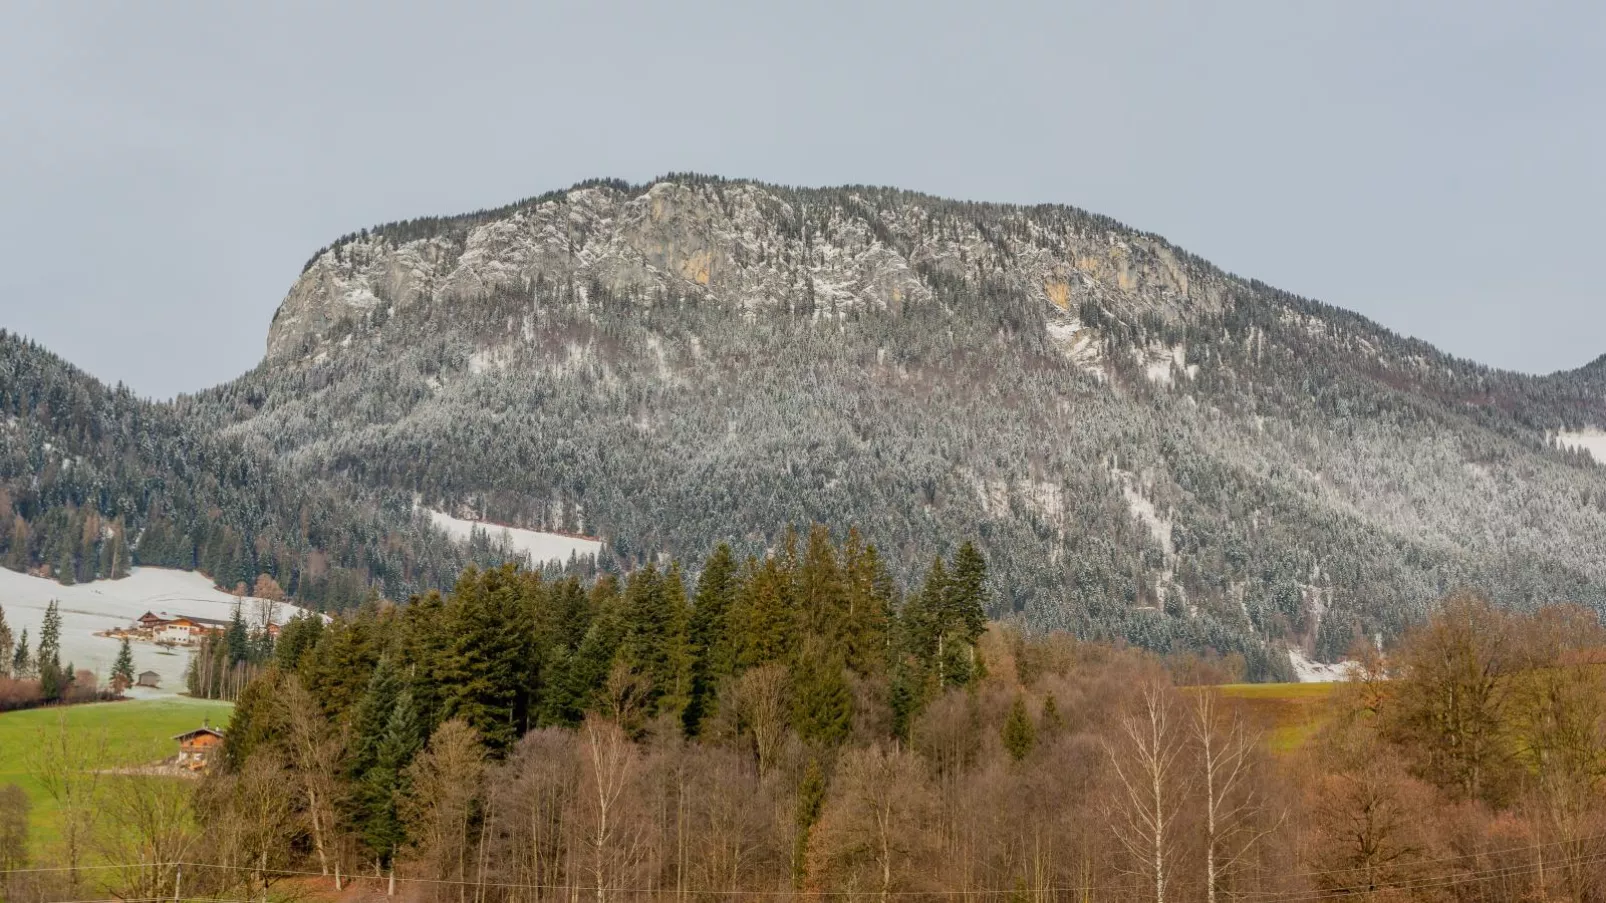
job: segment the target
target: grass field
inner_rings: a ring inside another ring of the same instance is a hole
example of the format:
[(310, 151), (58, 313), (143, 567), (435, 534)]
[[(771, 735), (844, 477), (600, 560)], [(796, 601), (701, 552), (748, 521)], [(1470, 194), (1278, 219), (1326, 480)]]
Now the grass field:
[(1321, 725), (1327, 714), (1327, 704), (1341, 683), (1274, 683), (1270, 684), (1234, 684), (1219, 687), (1224, 697), (1232, 702), (1245, 714), (1248, 721), (1265, 731), (1266, 741), (1273, 751), (1281, 753), (1291, 752), (1302, 746)]
[(106, 754), (105, 769), (154, 763), (177, 753), (172, 736), (199, 725), (208, 717), (214, 726), (225, 725), (232, 709), (232, 704), (176, 696), (168, 697), (0, 713), (0, 786), (13, 783), (20, 785), (33, 801), (31, 841), (36, 856), (44, 854), (59, 837), (59, 819), (52, 800), (30, 773), (29, 763), (32, 750), (38, 748), (42, 731), (56, 731), (63, 718), (72, 736), (87, 744), (98, 744), (104, 736)]

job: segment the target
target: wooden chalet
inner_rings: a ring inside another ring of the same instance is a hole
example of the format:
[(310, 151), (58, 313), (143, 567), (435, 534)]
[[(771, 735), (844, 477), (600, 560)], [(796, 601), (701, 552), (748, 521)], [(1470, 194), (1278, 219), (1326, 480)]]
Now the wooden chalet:
[(194, 771), (204, 770), (219, 750), (225, 733), (204, 723), (202, 727), (177, 735), (173, 739), (179, 743), (179, 752), (176, 760), (179, 767)]

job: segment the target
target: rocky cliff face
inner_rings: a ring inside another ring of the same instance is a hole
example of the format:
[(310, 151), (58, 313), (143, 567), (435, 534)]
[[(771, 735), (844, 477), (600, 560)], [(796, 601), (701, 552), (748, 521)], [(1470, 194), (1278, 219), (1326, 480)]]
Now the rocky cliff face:
[(488, 221), (454, 224), (429, 237), (397, 241), (382, 229), (332, 247), (315, 258), (276, 313), (268, 338), (268, 359), (279, 363), (317, 352), (341, 328), (383, 310), (386, 315), (416, 311), (450, 319), (454, 310), (503, 293), (531, 293), (538, 282), (569, 282), (647, 300), (668, 293), (719, 299), (751, 314), (806, 306), (814, 318), (831, 319), (865, 308), (893, 312), (933, 302), (931, 281), (999, 277), (1004, 287), (1041, 301), (1056, 334), (1072, 348), (1084, 305), (1096, 305), (1126, 318), (1174, 320), (1223, 312), (1238, 283), (1156, 238), (1065, 208), (1026, 209), (954, 204), (878, 189), (846, 190), (828, 202), (808, 194), (743, 183), (692, 183), (663, 181), (636, 192), (594, 186), (523, 206)]

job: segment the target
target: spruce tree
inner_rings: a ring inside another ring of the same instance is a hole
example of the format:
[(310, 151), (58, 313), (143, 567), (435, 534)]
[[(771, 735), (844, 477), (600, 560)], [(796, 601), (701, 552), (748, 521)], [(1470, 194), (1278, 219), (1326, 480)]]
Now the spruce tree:
[(244, 620), (241, 603), (236, 602), (232, 611), (230, 621), (225, 634), (228, 657), (228, 662), (231, 667), (251, 661), (251, 646), (249, 633)]
[(34, 667), (30, 652), (27, 629), (25, 627), (21, 632), (11, 659), (11, 673), (14, 678), (19, 680), (28, 679), (34, 676)]
[(353, 708), (349, 717), (350, 739), (349, 774), (354, 778), (360, 778), (377, 761), (378, 749), (383, 740), (384, 731), (404, 685), (394, 659), (388, 655), (382, 655), (372, 672), (366, 690)]
[(375, 751), (373, 764), (357, 781), (354, 792), (364, 814), (360, 824), (363, 841), (383, 863), (390, 865), (398, 849), (408, 840), (398, 812), (398, 800), (406, 791), (407, 767), (424, 744), (424, 736), (410, 689), (403, 685), (396, 698)]
[(729, 616), (734, 600), (736, 586), (735, 559), (729, 544), (721, 543), (706, 561), (698, 580), (694, 606), (690, 616), (688, 630), (688, 652), (691, 658), (692, 676), (691, 695), (683, 717), (687, 736), (696, 736), (703, 718), (712, 712), (719, 682), (735, 672), (734, 654), (729, 635)]
[(1036, 730), (1022, 696), (1017, 695), (1010, 709), (1002, 728), (1001, 734), (1004, 747), (1015, 762), (1023, 761), (1030, 754), (1036, 743)]
[(952, 557), (947, 586), (946, 615), (953, 629), (957, 630), (966, 642), (974, 644), (985, 630), (987, 617), (987, 568), (985, 560), (972, 542), (966, 541)]
[(684, 709), (689, 685), (689, 662), (687, 654), (687, 624), (684, 589), (676, 567), (664, 576), (650, 563), (630, 576), (625, 593), (625, 630), (621, 656), (630, 669), (647, 680), (646, 703), (657, 712), (679, 716)]
[(64, 697), (69, 683), (68, 676), (63, 674), (60, 659), (61, 618), (57, 600), (51, 600), (48, 604), (42, 624), (37, 652), (34, 659), (40, 682), (42, 696), (47, 700), (58, 701)]
[(1054, 693), (1048, 693), (1045, 697), (1041, 714), (1041, 733), (1044, 739), (1051, 740), (1059, 735), (1065, 727), (1063, 716), (1059, 713)]
[(112, 670), (113, 687), (120, 693), (133, 685), (135, 678), (135, 667), (129, 638), (125, 636), (121, 640), (118, 655)]
[(845, 740), (851, 728), (853, 711), (852, 691), (847, 682), (840, 652), (819, 638), (810, 638), (799, 652), (791, 668), (793, 726), (805, 741), (831, 747)]
[(888, 637), (896, 589), (880, 558), (876, 546), (864, 544), (857, 529), (851, 529), (844, 544), (843, 561), (847, 607), (843, 647), (846, 664), (859, 675), (869, 676), (879, 674), (885, 670), (889, 660)]
[(804, 552), (795, 569), (793, 596), (801, 632), (840, 641), (845, 640), (851, 626), (848, 614), (847, 588), (829, 532), (824, 526), (815, 525), (810, 531)]
[(616, 580), (612, 575), (604, 574), (594, 584), (588, 600), (592, 613), (588, 630), (577, 649), (565, 658), (560, 671), (556, 673), (546, 701), (542, 721), (547, 724), (568, 725), (578, 724), (586, 711), (591, 709), (620, 651), (625, 630), (621, 599), (618, 594)]
[(512, 564), (484, 571), (465, 573), (448, 601), (446, 612), (450, 632), (436, 674), (444, 692), (442, 714), (445, 719), (460, 718), (479, 733), (489, 749), (498, 754), (507, 749), (528, 726), (530, 693), (524, 681), (532, 651), (532, 626), (520, 594), (518, 572)]
[(270, 668), (267, 673), (248, 682), (236, 699), (222, 745), (223, 760), (227, 769), (238, 770), (257, 749), (273, 745), (277, 739), (285, 735), (285, 709), (281, 702), (281, 686), (286, 677), (277, 668)]
[(59, 602), (53, 599), (48, 604), (43, 618), (35, 661), (38, 667), (42, 667), (48, 664), (60, 670), (60, 644), (62, 621), (59, 611)]
[(788, 578), (776, 558), (770, 557), (761, 564), (750, 558), (737, 598), (735, 635), (738, 671), (764, 664), (785, 660), (790, 654), (795, 642), (795, 619), (789, 605)]

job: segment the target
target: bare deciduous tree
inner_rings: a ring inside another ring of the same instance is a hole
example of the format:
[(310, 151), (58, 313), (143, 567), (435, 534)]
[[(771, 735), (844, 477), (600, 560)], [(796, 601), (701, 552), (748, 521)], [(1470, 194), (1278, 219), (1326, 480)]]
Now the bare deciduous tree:
[(293, 674), (284, 680), (280, 700), (285, 716), (285, 747), (304, 796), (306, 817), (321, 872), (329, 874), (338, 814), (345, 786), (341, 773), (345, 742), (341, 732), (328, 723), (317, 703)]
[(191, 812), (193, 784), (187, 781), (124, 775), (108, 778), (104, 795), (104, 815), (108, 829), (102, 845), (108, 861), (122, 864), (116, 873), (121, 886), (116, 890), (123, 899), (157, 899), (171, 891), (178, 864), (187, 860), (197, 840)]
[(623, 812), (629, 800), (626, 793), (635, 781), (639, 767), (637, 749), (617, 722), (591, 715), (582, 726), (580, 736), (583, 764), (585, 836), (590, 858), (589, 875), (592, 893), (599, 903), (615, 899), (624, 887), (623, 881), (639, 854), (639, 839)]
[(477, 731), (457, 718), (442, 724), (431, 737), (427, 747), (407, 769), (411, 791), (401, 802), (401, 815), (413, 839), (414, 860), (422, 868), (423, 877), (455, 887), (459, 901), (467, 899), (475, 840), (472, 829), (481, 797), (486, 755)]
[(1260, 745), (1260, 735), (1247, 731), (1238, 716), (1224, 717), (1220, 709), (1220, 692), (1212, 688), (1202, 688), (1194, 692), (1190, 726), (1197, 753), (1204, 820), (1204, 857), (1206, 898), (1209, 903), (1217, 903), (1227, 881), (1252, 853), (1256, 844), (1281, 824), (1281, 817), (1269, 825), (1255, 824), (1263, 803), (1254, 783), (1254, 756)]
[(761, 777), (772, 768), (784, 744), (788, 725), (787, 678), (785, 669), (777, 664), (768, 664), (747, 670), (728, 687), (728, 699), (720, 704), (736, 715), (739, 730), (751, 738), (753, 752)]
[(70, 885), (76, 891), (79, 885), (79, 867), (92, 843), (100, 812), (98, 799), (103, 771), (107, 758), (107, 740), (104, 731), (92, 733), (71, 730), (65, 713), (61, 713), (53, 725), (39, 728), (35, 745), (26, 756), (29, 772), (53, 800), (61, 814), (61, 831), (64, 859)]
[(1174, 870), (1176, 820), (1182, 801), (1184, 737), (1175, 722), (1170, 688), (1152, 682), (1140, 692), (1135, 710), (1120, 716), (1120, 741), (1106, 746), (1118, 785), (1113, 813), (1113, 830), (1136, 865), (1131, 870), (1143, 876), (1155, 903), (1166, 903), (1168, 886)]
[(18, 784), (10, 783), (0, 788), (0, 874), (28, 867), (30, 857), (29, 844), (29, 819), (31, 812), (31, 803), (26, 793)]
[(875, 892), (884, 901), (918, 883), (916, 879), (932, 839), (926, 827), (935, 811), (936, 801), (921, 757), (905, 749), (877, 746), (845, 752), (839, 767), (837, 791), (827, 804), (811, 837), (809, 874), (832, 878), (841, 890)]

